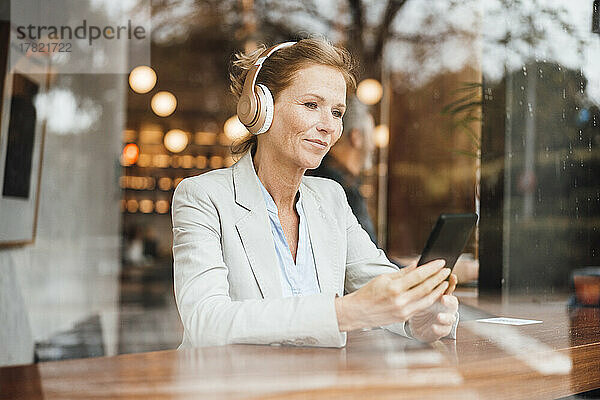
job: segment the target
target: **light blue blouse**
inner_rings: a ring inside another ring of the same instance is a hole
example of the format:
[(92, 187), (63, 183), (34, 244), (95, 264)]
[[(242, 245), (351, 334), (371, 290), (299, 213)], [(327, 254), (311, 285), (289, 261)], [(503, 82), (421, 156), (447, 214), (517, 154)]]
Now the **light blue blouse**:
[(266, 205), (269, 217), (271, 230), (279, 263), (281, 274), (281, 281), (283, 297), (297, 296), (320, 293), (316, 272), (316, 268), (310, 239), (300, 193), (299, 191), (298, 199), (295, 205), (296, 210), (299, 216), (299, 235), (296, 258), (295, 264), (291, 252), (286, 240), (285, 235), (278, 216), (278, 209), (272, 197), (259, 179), (258, 180)]

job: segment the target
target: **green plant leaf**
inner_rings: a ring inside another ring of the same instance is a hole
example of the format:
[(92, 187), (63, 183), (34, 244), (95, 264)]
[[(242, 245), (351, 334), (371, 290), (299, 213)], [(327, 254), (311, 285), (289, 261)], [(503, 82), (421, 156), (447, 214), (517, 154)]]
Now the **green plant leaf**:
[(458, 88), (453, 90), (453, 93), (461, 92), (470, 90), (474, 90), (477, 89), (476, 92), (479, 93), (479, 89), (483, 87), (483, 83), (471, 82), (463, 82), (461, 87)]
[(441, 113), (444, 114), (451, 112), (454, 107), (471, 100), (476, 97), (476, 94), (469, 94), (467, 95), (462, 97), (458, 99), (453, 101), (442, 108)]
[(458, 125), (461, 126), (467, 133), (467, 134), (475, 146), (479, 149), (480, 145), (480, 139), (479, 137), (468, 123), (462, 123)]
[(471, 151), (461, 150), (450, 150), (452, 153), (460, 155), (472, 157), (472, 158), (477, 159), (477, 153), (469, 152)]
[(473, 101), (456, 107), (450, 111), (448, 112), (452, 115), (455, 115), (463, 111), (468, 110), (472, 108), (475, 106), (479, 107), (482, 106), (482, 101), (478, 100), (479, 101)]

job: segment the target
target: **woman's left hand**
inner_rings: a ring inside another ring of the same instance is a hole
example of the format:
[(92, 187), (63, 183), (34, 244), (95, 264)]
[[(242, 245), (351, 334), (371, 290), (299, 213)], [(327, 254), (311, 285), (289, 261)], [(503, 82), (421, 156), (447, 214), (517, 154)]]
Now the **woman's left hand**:
[(451, 331), (453, 326), (456, 321), (456, 314), (458, 310), (458, 299), (452, 294), (457, 284), (457, 279), (456, 275), (452, 274), (449, 279), (449, 287), (443, 296), (435, 303), (427, 309), (415, 315), (409, 319), (408, 323), (411, 334), (416, 339), (423, 342), (432, 342), (448, 335)]

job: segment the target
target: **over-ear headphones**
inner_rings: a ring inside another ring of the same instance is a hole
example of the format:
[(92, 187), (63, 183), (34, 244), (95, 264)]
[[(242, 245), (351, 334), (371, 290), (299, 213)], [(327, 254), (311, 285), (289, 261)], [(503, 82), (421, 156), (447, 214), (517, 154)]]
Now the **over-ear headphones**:
[(273, 97), (269, 89), (264, 85), (260, 84), (256, 84), (257, 77), (265, 60), (277, 50), (294, 45), (297, 42), (285, 42), (265, 50), (249, 70), (246, 76), (242, 92), (238, 101), (237, 110), (238, 119), (246, 126), (250, 133), (257, 135), (266, 132), (271, 125), (273, 119), (274, 105)]

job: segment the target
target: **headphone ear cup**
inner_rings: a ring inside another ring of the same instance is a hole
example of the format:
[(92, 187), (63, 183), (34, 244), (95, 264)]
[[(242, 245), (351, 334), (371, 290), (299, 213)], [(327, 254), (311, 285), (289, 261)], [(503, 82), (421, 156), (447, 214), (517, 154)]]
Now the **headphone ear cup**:
[(251, 123), (255, 115), (256, 111), (256, 105), (252, 101), (253, 93), (251, 98), (251, 96), (243, 93), (238, 101), (237, 112), (238, 118), (242, 124), (247, 125)]
[[(256, 84), (257, 92), (260, 104), (260, 114), (258, 119), (260, 125), (258, 129), (255, 134), (257, 135), (265, 132), (269, 129), (271, 125), (273, 120), (274, 108), (274, 104), (273, 97), (270, 91), (266, 86), (261, 84)], [(262, 124), (260, 124), (262, 120)]]

